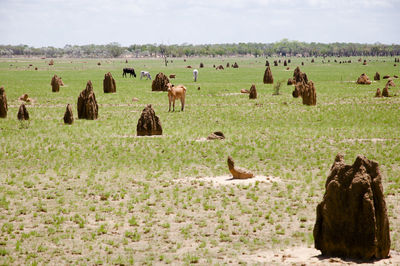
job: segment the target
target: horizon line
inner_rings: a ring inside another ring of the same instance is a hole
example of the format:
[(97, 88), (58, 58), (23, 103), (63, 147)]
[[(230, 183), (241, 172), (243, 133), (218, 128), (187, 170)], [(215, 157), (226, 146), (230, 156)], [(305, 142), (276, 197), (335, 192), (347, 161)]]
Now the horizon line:
[(194, 46), (217, 45), (228, 45), (251, 44), (274, 44), (282, 42), (294, 43), (313, 44), (313, 43), (318, 44), (330, 45), (335, 44), (346, 44), (369, 45), (382, 45), (389, 46), (400, 45), (400, 43), (384, 43), (378, 42), (372, 43), (364, 42), (366, 43), (358, 42), (314, 42), (308, 42), (295, 40), (283, 39), (278, 41), (272, 42), (239, 42), (205, 43), (199, 43), (197, 44), (184, 42), (180, 44), (174, 44), (156, 43), (158, 42), (152, 43), (134, 43), (127, 45), (123, 45), (119, 42), (99, 43), (75, 44), (71, 44), (67, 43), (62, 46), (54, 46), (50, 45), (44, 46), (36, 46), (22, 43), (18, 44), (0, 44), (0, 46), (26, 46), (34, 48), (44, 48), (48, 47), (59, 48), (64, 48), (67, 46), (80, 46), (97, 45), (101, 46), (114, 45), (118, 45), (121, 47), (125, 47), (127, 48), (133, 45), (149, 45), (158, 46), (162, 45), (169, 46)]

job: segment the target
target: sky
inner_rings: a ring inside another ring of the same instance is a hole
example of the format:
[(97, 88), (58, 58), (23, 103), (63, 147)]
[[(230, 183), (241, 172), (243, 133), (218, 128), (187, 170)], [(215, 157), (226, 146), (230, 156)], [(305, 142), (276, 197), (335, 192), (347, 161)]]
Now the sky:
[(400, 44), (400, 19), (399, 12), (400, 0), (196, 0), (36, 0), (0, 0), (0, 44), (9, 44), (13, 45), (24, 44), (36, 47), (96, 44), (107, 44), (115, 41), (123, 46), (134, 44), (204, 44), (250, 42), (270, 43), (285, 39), (307, 42), (320, 42), (324, 43), (341, 42)]

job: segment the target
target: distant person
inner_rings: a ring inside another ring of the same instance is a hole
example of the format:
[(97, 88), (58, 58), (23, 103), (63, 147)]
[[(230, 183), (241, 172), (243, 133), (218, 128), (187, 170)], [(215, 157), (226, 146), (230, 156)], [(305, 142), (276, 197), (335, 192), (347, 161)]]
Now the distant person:
[(196, 69), (194, 69), (193, 72), (194, 81), (196, 82), (197, 80), (198, 74), (198, 70)]

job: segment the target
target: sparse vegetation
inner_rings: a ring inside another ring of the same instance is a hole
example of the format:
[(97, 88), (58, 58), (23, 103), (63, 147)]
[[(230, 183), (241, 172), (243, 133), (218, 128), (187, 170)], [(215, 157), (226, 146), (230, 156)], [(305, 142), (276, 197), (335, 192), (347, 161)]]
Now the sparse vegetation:
[(277, 81), (274, 85), (274, 90), (273, 95), (280, 95), (280, 91), (282, 83), (282, 81), (278, 80), (280, 81)]
[[(145, 66), (154, 75), (159, 72), (176, 74), (176, 84), (181, 83), (187, 87), (185, 112), (168, 113), (168, 100), (165, 92), (151, 92), (151, 81), (121, 77), (125, 59), (102, 59), (99, 67), (97, 59), (55, 59), (54, 66), (48, 66), (47, 59), (0, 59), (0, 86), (4, 84), (9, 106), (8, 116), (0, 122), (0, 264), (28, 265), (33, 264), (184, 264), (238, 264), (247, 262), (243, 256), (266, 250), (279, 250), (294, 246), (312, 246), (316, 204), (322, 199), (327, 175), (337, 153), (342, 151), (349, 162), (360, 153), (380, 163), (390, 222), (393, 249), (400, 251), (400, 224), (397, 211), (400, 183), (399, 97), (374, 98), (376, 87), (383, 87), (385, 81), (373, 82), (369, 87), (354, 84), (362, 72), (372, 77), (377, 70), (383, 75), (398, 75), (398, 68), (393, 67), (393, 58), (369, 57), (367, 66), (358, 63), (334, 64), (335, 59), (356, 62), (358, 58), (335, 58), (315, 59), (315, 64), (309, 64), (311, 58), (292, 58), (291, 69), (298, 65), (316, 85), (318, 101), (316, 106), (303, 106), (300, 100), (292, 97), (293, 86), (280, 85), (278, 98), (271, 95), (275, 85), (261, 83), (265, 67), (265, 59), (242, 58), (188, 58), (186, 62), (177, 57), (165, 67), (163, 59), (130, 59), (129, 64), (139, 71)], [(232, 185), (214, 185), (203, 178), (229, 174), (226, 163), (227, 155), (231, 155), (244, 167), (259, 175), (275, 177), (274, 181)], [(136, 124), (145, 105), (151, 103), (162, 122), (163, 137), (136, 137)], [(99, 119), (94, 121), (77, 119), (76, 100), (90, 78), (99, 106)], [(19, 105), (18, 97), (25, 92), (36, 101), (26, 105), (30, 115), (29, 127), (21, 128), (16, 116)], [(117, 83), (117, 94), (103, 94), (102, 81), (106, 72), (111, 72)], [(65, 86), (57, 93), (52, 93), (49, 81), (54, 74), (61, 76)], [(74, 124), (65, 126), (62, 119), (67, 103), (73, 104)], [(294, 72), (272, 66), (275, 81), (291, 78)], [(241, 88), (248, 88), (254, 83), (257, 88), (257, 99), (250, 102), (247, 95), (238, 94)], [(227, 138), (222, 141), (196, 141), (219, 129)], [(225, 64), (236, 60), (241, 68), (216, 71), (211, 65)], [(198, 66), (200, 62), (205, 63), (195, 84), (190, 70), (185, 69), (187, 65)], [(399, 86), (390, 89), (392, 95), (400, 94)], [(38, 71), (28, 67), (29, 63), (38, 67)], [(132, 103), (133, 96), (140, 100)]]

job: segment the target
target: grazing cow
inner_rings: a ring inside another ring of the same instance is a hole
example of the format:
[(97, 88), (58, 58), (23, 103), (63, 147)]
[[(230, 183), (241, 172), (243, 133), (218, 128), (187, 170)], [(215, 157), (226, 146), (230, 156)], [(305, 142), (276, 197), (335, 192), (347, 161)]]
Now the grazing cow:
[(176, 78), (176, 74), (170, 74), (169, 77), (170, 79), (175, 78)]
[(196, 82), (197, 80), (198, 74), (198, 70), (196, 69), (194, 69), (193, 72), (194, 81)]
[(169, 113), (171, 110), (171, 102), (173, 102), (173, 112), (174, 110), (175, 104), (175, 100), (178, 99), (180, 99), (181, 103), (181, 111), (185, 110), (184, 109), (185, 101), (186, 87), (182, 85), (175, 86), (170, 83), (167, 84), (168, 87), (167, 92), (168, 90), (169, 106)]
[(125, 77), (126, 77), (126, 74), (129, 73), (131, 78), (132, 76), (133, 75), (136, 79), (136, 74), (134, 68), (123, 68), (123, 72), (122, 76)]
[(146, 80), (150, 79), (151, 81), (152, 79), (150, 73), (146, 71), (141, 71), (140, 79), (142, 79), (142, 77), (146, 77)]

